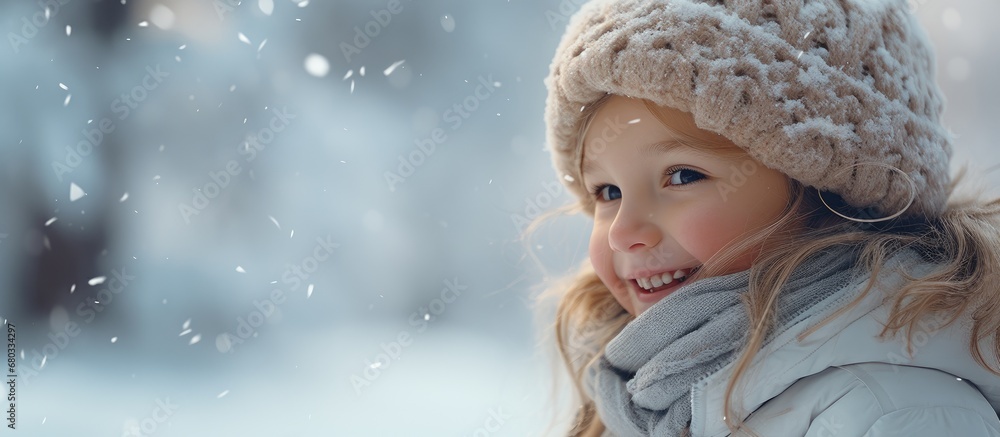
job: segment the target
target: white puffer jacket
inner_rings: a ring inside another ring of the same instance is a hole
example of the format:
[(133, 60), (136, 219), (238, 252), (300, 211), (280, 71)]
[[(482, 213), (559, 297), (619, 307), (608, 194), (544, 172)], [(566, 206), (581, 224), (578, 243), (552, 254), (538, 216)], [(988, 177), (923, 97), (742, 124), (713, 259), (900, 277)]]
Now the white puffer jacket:
[[(880, 341), (876, 336), (887, 319), (893, 301), (881, 289), (897, 289), (902, 280), (897, 271), (884, 272), (886, 288), (874, 287), (862, 302), (799, 342), (795, 337), (843, 305), (838, 302), (822, 302), (826, 307), (816, 316), (794, 325), (765, 346), (741, 381), (733, 398), (743, 401), (742, 411), (748, 427), (762, 437), (885, 437), (1000, 436), (1000, 377), (979, 366), (970, 354), (968, 335), (971, 324), (967, 315), (940, 331), (946, 318), (924, 320), (912, 333), (912, 357), (906, 352), (906, 341), (902, 330), (892, 340)], [(731, 435), (723, 420), (723, 397), (731, 370), (730, 364), (695, 385), (692, 390), (692, 416), (691, 431), (693, 437), (719, 437)], [(983, 355), (995, 369), (1000, 363), (992, 353), (988, 336), (980, 345)], [(910, 274), (919, 276), (933, 266), (924, 264)], [(740, 429), (734, 436), (750, 436)]]

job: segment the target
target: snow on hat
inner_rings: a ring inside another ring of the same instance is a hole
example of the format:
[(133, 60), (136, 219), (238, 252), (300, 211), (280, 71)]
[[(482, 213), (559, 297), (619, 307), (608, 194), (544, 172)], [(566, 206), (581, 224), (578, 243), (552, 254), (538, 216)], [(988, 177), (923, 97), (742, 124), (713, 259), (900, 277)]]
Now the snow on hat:
[[(839, 194), (850, 206), (872, 209), (879, 218), (905, 210), (904, 216), (936, 216), (944, 211), (950, 180), (948, 171), (952, 150), (952, 135), (939, 123), (945, 102), (935, 81), (935, 60), (930, 45), (905, 0), (591, 0), (571, 17), (544, 82), (548, 90), (545, 109), (546, 139), (559, 179), (579, 198), (588, 214), (593, 214), (594, 203), (582, 182), (578, 130), (584, 119), (582, 109), (608, 93), (643, 99), (691, 113), (698, 127), (724, 136), (763, 164), (814, 188)], [(912, 182), (887, 165), (906, 173)]]

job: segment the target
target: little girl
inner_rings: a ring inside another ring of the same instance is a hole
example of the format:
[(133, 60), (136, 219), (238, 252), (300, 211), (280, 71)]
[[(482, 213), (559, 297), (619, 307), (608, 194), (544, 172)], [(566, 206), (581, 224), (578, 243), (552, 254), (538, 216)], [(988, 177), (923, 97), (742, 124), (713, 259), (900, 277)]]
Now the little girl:
[(994, 273), (1000, 272), (1000, 203), (955, 191), (965, 167), (952, 179), (948, 172), (953, 138), (940, 121), (944, 101), (934, 80), (934, 55), (905, 0), (592, 0), (571, 18), (550, 69), (546, 110), (547, 139), (560, 180), (580, 200), (541, 217), (526, 232), (554, 213), (582, 212), (594, 220), (588, 258), (574, 275), (548, 288), (542, 297), (558, 297), (554, 336), (581, 403), (570, 436), (1000, 436), (1000, 293)]

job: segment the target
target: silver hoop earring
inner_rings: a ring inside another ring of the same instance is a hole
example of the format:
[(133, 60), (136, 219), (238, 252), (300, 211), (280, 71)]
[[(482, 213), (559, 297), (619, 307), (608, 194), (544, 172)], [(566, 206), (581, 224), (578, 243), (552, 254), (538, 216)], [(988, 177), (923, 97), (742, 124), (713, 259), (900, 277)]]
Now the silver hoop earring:
[(864, 219), (848, 217), (835, 210), (826, 203), (822, 196), (822, 192), (817, 187), (817, 192), (822, 203), (832, 212), (845, 219), (857, 222), (868, 223), (872, 223), (890, 220), (903, 214), (908, 209), (915, 199), (916, 189), (915, 184), (908, 174), (893, 166), (886, 164), (875, 162), (865, 162), (861, 163), (857, 163), (839, 170), (836, 175), (848, 169), (861, 165), (874, 165), (893, 170), (899, 172), (908, 182), (910, 186), (910, 198), (906, 205), (901, 210), (890, 216), (877, 219)]

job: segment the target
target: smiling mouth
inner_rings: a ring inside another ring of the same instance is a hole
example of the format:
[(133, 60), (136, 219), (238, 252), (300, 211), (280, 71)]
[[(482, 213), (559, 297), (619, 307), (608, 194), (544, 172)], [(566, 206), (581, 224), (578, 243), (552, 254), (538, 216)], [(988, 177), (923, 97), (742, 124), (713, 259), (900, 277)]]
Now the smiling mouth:
[(690, 277), (700, 270), (701, 266), (697, 266), (689, 272), (689, 274), (683, 277), (675, 279), (669, 283), (650, 289), (646, 289), (640, 285), (636, 279), (630, 279), (629, 281), (640, 296), (650, 296), (671, 289), (678, 287), (683, 284), (685, 284)]
[(676, 286), (685, 283), (688, 277), (683, 277), (685, 278), (676, 279), (670, 283), (661, 285), (661, 286), (650, 289), (646, 289), (640, 286), (635, 279), (631, 280), (632, 283), (637, 290), (642, 294), (653, 294)]

